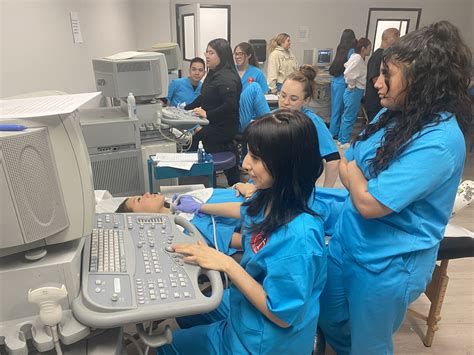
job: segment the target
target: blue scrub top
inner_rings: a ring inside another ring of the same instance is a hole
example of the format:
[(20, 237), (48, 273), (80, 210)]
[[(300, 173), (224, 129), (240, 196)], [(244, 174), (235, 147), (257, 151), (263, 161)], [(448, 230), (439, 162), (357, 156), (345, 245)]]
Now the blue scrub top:
[[(368, 192), (381, 203), (394, 211), (388, 215), (380, 218), (366, 219), (361, 216), (349, 197), (345, 202), (335, 229), (334, 238), (337, 238), (346, 252), (354, 257), (359, 264), (374, 272), (379, 272), (388, 266), (394, 256), (427, 249), (437, 246), (442, 238), (452, 210), (457, 189), (461, 179), (466, 154), (464, 137), (453, 114), (442, 112), (440, 117), (447, 120), (435, 125), (427, 126), (414, 136), (406, 149), (377, 176), (372, 176), (369, 169), (369, 162), (375, 155), (384, 134), (383, 128), (364, 141), (358, 142), (347, 150), (345, 155), (348, 161), (355, 160), (368, 181)], [(372, 122), (375, 122), (387, 109), (382, 109)]]
[(248, 85), (254, 82), (257, 82), (260, 86), (264, 94), (268, 93), (269, 88), (264, 74), (262, 70), (250, 64), (241, 79), (242, 86), (242, 90), (244, 90), (247, 86)]
[[(326, 249), (324, 243), (323, 225), (321, 218), (305, 214), (300, 214), (288, 224), (280, 228), (267, 238), (258, 238), (244, 230), (242, 241), (244, 253), (241, 264), (250, 275), (263, 286), (267, 295), (266, 304), (271, 313), (291, 326), (287, 328), (279, 327), (258, 311), (233, 284), (230, 289), (230, 315), (225, 326), (221, 326), (222, 334), (221, 353), (250, 354), (309, 354), (312, 350), (319, 312), (319, 297), (326, 282)], [(262, 221), (263, 213), (251, 218), (247, 213), (247, 207), (241, 207), (241, 214), (243, 225), (248, 228), (252, 223)], [(313, 205), (314, 193), (309, 204)]]
[[(219, 216), (215, 216), (216, 230), (216, 237), (218, 246), (218, 250), (228, 255), (234, 254), (237, 250), (229, 247), (233, 232), (240, 232), (241, 222), (239, 219), (229, 218)], [(210, 214), (196, 214), (191, 221), (204, 237), (208, 245), (215, 247), (213, 224)], [(245, 202), (244, 198), (240, 196), (236, 198), (234, 189), (213, 189), (213, 193), (206, 203), (240, 202)]]
[(242, 91), (240, 98), (240, 102), (239, 111), (240, 121), (239, 132), (243, 132), (245, 128), (250, 122), (252, 120), (265, 114), (270, 112), (270, 109), (263, 93), (259, 84), (254, 82), (247, 85)]
[(168, 95), (167, 100), (170, 105), (175, 107), (182, 103), (190, 104), (199, 96), (201, 92), (202, 82), (199, 82), (197, 87), (194, 89), (189, 78), (186, 77), (173, 80), (169, 85), (168, 90)]
[[(343, 74), (340, 75), (336, 77), (332, 77), (332, 82), (337, 83), (344, 84), (345, 86), (345, 79)], [(346, 61), (349, 60), (349, 59), (354, 52), (355, 54), (355, 50), (354, 48), (350, 48), (347, 55)]]
[(315, 126), (317, 130), (318, 137), (320, 149), (320, 153), (323, 158), (333, 153), (337, 153), (338, 151), (337, 147), (332, 138), (332, 136), (323, 119), (307, 108), (302, 106), (302, 111), (307, 117), (311, 119)]

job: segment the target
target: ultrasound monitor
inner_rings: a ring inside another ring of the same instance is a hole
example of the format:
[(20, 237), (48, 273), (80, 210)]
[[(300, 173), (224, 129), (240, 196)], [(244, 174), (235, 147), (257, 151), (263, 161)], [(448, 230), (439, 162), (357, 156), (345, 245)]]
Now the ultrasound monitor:
[(318, 49), (317, 64), (319, 66), (324, 66), (329, 65), (331, 64), (332, 56), (332, 49), (320, 49), (319, 51)]
[(113, 97), (125, 99), (130, 92), (136, 97), (137, 102), (166, 97), (168, 93), (168, 69), (164, 53), (152, 52), (122, 52), (109, 57), (92, 60), (97, 90), (107, 97)]
[(27, 128), (19, 131), (0, 131), (0, 196), (2, 196), (2, 213), (0, 213), (0, 257), (53, 244), (58, 244), (81, 238), (91, 233), (94, 210), (93, 184), (89, 157), (76, 112), (69, 114), (60, 114), (31, 118), (5, 118), (5, 109), (0, 112), (0, 125), (21, 125)]

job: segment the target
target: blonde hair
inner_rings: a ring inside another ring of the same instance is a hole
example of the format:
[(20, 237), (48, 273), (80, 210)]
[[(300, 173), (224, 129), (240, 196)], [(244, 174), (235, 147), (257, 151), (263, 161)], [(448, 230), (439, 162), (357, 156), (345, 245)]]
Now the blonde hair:
[(281, 46), (286, 39), (290, 37), (290, 35), (286, 33), (279, 33), (279, 34), (272, 38), (269, 43), (268, 50), (268, 54), (272, 53), (275, 49), (277, 46)]

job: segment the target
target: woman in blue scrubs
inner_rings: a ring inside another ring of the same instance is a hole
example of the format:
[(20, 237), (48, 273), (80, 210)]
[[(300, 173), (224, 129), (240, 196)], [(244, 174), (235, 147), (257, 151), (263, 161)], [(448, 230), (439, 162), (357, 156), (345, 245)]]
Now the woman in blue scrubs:
[(335, 57), (329, 69), (329, 72), (332, 77), (331, 82), (331, 107), (330, 130), (333, 137), (337, 139), (339, 133), (342, 115), (344, 110), (343, 95), (346, 88), (346, 85), (343, 74), (345, 69), (344, 65), (346, 62), (354, 52), (357, 41), (354, 31), (350, 29), (345, 29), (341, 36), (340, 42), (337, 48)]
[(265, 76), (263, 72), (259, 67), (255, 51), (252, 45), (246, 42), (243, 42), (234, 47), (234, 59), (236, 66), (238, 72), (241, 79), (242, 87), (243, 91), (250, 84), (254, 82), (259, 84), (263, 93), (266, 94), (269, 89)]
[[(326, 261), (322, 218), (311, 209), (315, 198), (314, 182), (322, 171), (322, 160), (317, 149), (318, 139), (313, 123), (299, 111), (279, 110), (251, 123), (244, 132), (244, 139), (248, 144), (248, 152), (243, 165), (253, 179), (258, 190), (252, 198), (243, 204), (236, 203), (200, 205), (193, 200), (181, 199), (178, 208), (186, 212), (202, 212), (243, 219), (242, 245), (244, 253), (240, 265), (231, 258), (201, 243), (174, 246), (175, 251), (185, 255), (184, 261), (198, 263), (201, 267), (225, 272), (232, 282), (222, 303), (212, 316), (203, 317), (201, 325), (177, 331), (173, 335), (173, 343), (158, 349), (158, 353), (172, 354), (308, 354), (312, 352), (319, 310), (319, 296), (326, 280)], [(213, 319), (213, 323), (203, 324)]]
[(456, 193), (462, 174), (466, 154), (463, 133), (471, 120), (471, 104), (467, 94), (472, 56), (470, 50), (462, 40), (457, 28), (448, 22), (442, 21), (409, 33), (384, 52), (380, 75), (375, 85), (384, 108), (353, 142), (340, 163), (340, 179), (351, 193), (343, 206), (332, 238), (329, 244), (328, 282), (321, 298), (321, 314), (319, 324), (332, 348), (339, 354), (393, 354), (392, 336), (401, 324), (408, 306), (425, 290), (434, 268), (440, 241), (451, 213)]
[(170, 105), (176, 107), (181, 104), (188, 104), (194, 101), (200, 94), (202, 85), (201, 80), (205, 73), (205, 63), (202, 58), (196, 57), (191, 60), (189, 70), (189, 77), (176, 79), (171, 82), (168, 88), (168, 95), (167, 100)]
[(303, 65), (299, 70), (290, 74), (284, 82), (280, 92), (278, 104), (281, 109), (283, 108), (297, 110), (301, 110), (306, 116), (310, 118), (316, 128), (318, 136), (320, 153), (325, 163), (325, 172), (324, 187), (333, 187), (338, 177), (338, 169), (340, 158), (339, 152), (323, 119), (307, 108), (303, 106), (309, 103), (313, 97), (315, 90), (315, 85), (316, 71), (311, 65)]
[(340, 130), (338, 134), (338, 140), (342, 146), (345, 150), (349, 145), (350, 138), (355, 120), (360, 107), (366, 84), (367, 70), (367, 66), (365, 59), (371, 52), (372, 48), (370, 40), (366, 38), (360, 38), (357, 42), (355, 52), (345, 64), (344, 78), (347, 85), (343, 95), (344, 110), (341, 121)]

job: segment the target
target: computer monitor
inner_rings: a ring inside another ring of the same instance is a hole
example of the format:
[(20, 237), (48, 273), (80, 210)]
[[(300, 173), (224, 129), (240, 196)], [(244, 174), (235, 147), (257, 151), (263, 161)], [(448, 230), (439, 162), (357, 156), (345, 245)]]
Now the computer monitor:
[(107, 97), (126, 98), (131, 91), (138, 101), (145, 101), (155, 98), (166, 97), (168, 89), (168, 70), (165, 55), (157, 52), (124, 52), (105, 58), (97, 59), (93, 59), (93, 66), (95, 77), (97, 90)]
[(158, 43), (152, 46), (152, 50), (161, 53), (165, 55), (168, 71), (172, 71), (181, 69), (182, 62), (181, 59), (181, 54), (179, 46), (177, 43)]
[(0, 124), (26, 126), (26, 129), (19, 131), (0, 131), (0, 194), (2, 201), (2, 211), (0, 215), (0, 257), (50, 245), (62, 243), (87, 236), (91, 233), (94, 210), (93, 184), (89, 157), (76, 113), (30, 118), (26, 117), (21, 119), (3, 118), (0, 112)]
[(318, 49), (317, 64), (319, 66), (326, 66), (331, 64), (332, 56), (332, 49), (320, 49), (319, 51)]

